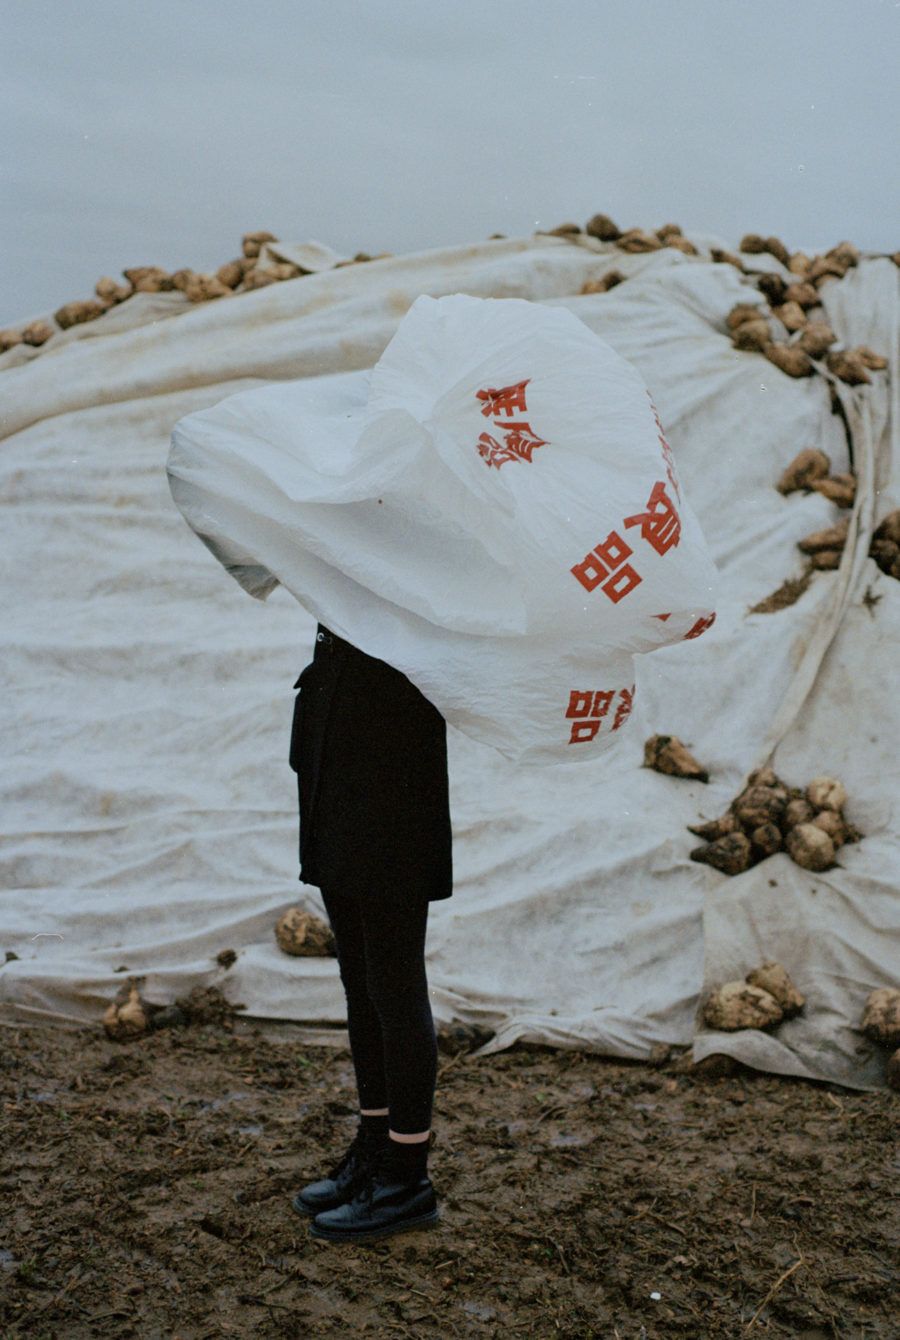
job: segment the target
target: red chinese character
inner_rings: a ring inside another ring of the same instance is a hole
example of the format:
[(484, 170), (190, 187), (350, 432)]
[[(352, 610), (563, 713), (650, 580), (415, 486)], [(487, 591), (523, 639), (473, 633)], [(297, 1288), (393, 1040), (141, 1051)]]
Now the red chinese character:
[(603, 591), (613, 603), (617, 603), (643, 580), (633, 566), (624, 561), (632, 555), (633, 551), (617, 532), (612, 531), (605, 540), (596, 546), (580, 563), (569, 569), (589, 593), (602, 584)]
[(613, 731), (617, 730), (629, 716), (632, 710), (635, 686), (633, 684), (630, 689), (624, 688), (620, 690), (620, 700), (617, 706), (614, 720), (612, 728)]
[(641, 538), (649, 542), (658, 554), (663, 555), (671, 548), (676, 547), (680, 541), (681, 527), (680, 519), (674, 505), (666, 492), (664, 483), (660, 481), (654, 485), (647, 503), (647, 511), (624, 519), (624, 527), (628, 528), (637, 525), (641, 527)]
[(565, 714), (567, 718), (575, 718), (572, 723), (569, 743), (585, 742), (594, 739), (601, 727), (601, 720), (608, 712), (616, 691), (585, 691), (571, 690), (569, 704)]
[(713, 612), (700, 618), (684, 636), (682, 640), (686, 640), (698, 637), (710, 628), (715, 621), (717, 613)]
[(510, 417), (517, 413), (526, 411), (525, 394), (525, 389), (531, 378), (500, 389), (492, 388), (483, 389), (476, 392), (477, 398), (484, 402), (481, 412), (486, 417), (495, 417), (500, 414)]
[(487, 432), (480, 434), (478, 442), (478, 450), (488, 466), (494, 466), (499, 469), (506, 461), (517, 460), (531, 461), (533, 451), (538, 447), (546, 444), (545, 440), (539, 438), (533, 431), (527, 422), (510, 424), (508, 430), (503, 432), (504, 446)]

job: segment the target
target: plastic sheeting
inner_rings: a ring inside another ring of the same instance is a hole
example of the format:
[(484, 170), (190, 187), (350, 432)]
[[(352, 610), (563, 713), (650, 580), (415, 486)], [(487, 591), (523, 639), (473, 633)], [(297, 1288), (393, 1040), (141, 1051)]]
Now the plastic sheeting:
[(264, 600), (280, 581), (320, 623), (404, 673), (454, 726), (518, 764), (586, 762), (617, 742), (616, 731), (627, 730), (635, 688), (633, 653), (700, 636), (715, 620), (716, 572), (638, 371), (568, 310), (540, 303), (458, 295), (417, 297), (373, 371), (279, 383), (233, 395), (176, 423), (166, 468), (175, 503), (199, 537), (247, 592)]
[[(96, 1020), (128, 969), (160, 1003), (198, 983), (217, 983), (254, 1018), (297, 1020), (311, 1039), (343, 1038), (344, 1003), (335, 960), (285, 958), (271, 934), (277, 915), (294, 901), (322, 914), (318, 891), (296, 884), (296, 782), (286, 763), (294, 678), (311, 656), (314, 621), (281, 589), (264, 604), (248, 600), (192, 535), (172, 503), (164, 470), (172, 424), (238, 389), (372, 367), (415, 297), (457, 292), (564, 304), (638, 368), (656, 402), (682, 478), (722, 576), (716, 625), (700, 640), (639, 657), (634, 729), (595, 763), (528, 770), (452, 730), (449, 735), (456, 890), (430, 914), (428, 959), (434, 1016), (483, 1023), (496, 1031), (485, 1053), (525, 1040), (639, 1058), (657, 1043), (694, 1044), (694, 1056), (722, 1050), (760, 1068), (872, 1088), (882, 1083), (883, 1058), (856, 1031), (867, 992), (898, 981), (900, 850), (896, 822), (900, 702), (892, 690), (900, 620), (900, 586), (866, 557), (873, 524), (898, 504), (898, 270), (888, 259), (871, 259), (821, 290), (830, 321), (847, 345), (865, 342), (891, 358), (890, 372), (857, 389), (838, 383), (860, 484), (841, 570), (819, 574), (794, 606), (757, 616), (747, 609), (800, 570), (796, 540), (837, 518), (820, 494), (779, 496), (773, 482), (801, 446), (821, 445), (838, 471), (850, 467), (844, 423), (831, 411), (825, 374), (794, 381), (759, 355), (733, 350), (724, 325), (730, 306), (757, 293), (734, 267), (670, 250), (630, 256), (609, 245), (542, 236), (477, 244), (339, 268), (193, 308), (175, 294), (137, 296), (108, 317), (60, 336), (26, 361), (15, 349), (0, 360), (1, 484), (5, 596), (0, 947), (20, 955), (0, 969), (0, 1011), (4, 1020)], [(827, 874), (811, 875), (780, 854), (732, 879), (690, 861), (687, 823), (722, 812), (751, 768), (768, 761), (793, 785), (825, 771), (842, 777), (849, 793), (848, 817), (866, 834)], [(772, 957), (784, 963), (807, 998), (807, 1010), (775, 1033), (712, 1034), (696, 1027), (701, 992)], [(680, 735), (711, 771), (709, 786), (661, 776), (642, 767), (642, 740), (655, 731)], [(580, 296), (582, 284), (614, 267), (628, 278), (607, 293)], [(224, 947), (239, 953), (229, 970), (214, 963)], [(748, 265), (779, 270), (773, 257), (746, 257)], [(728, 242), (691, 234), (702, 251)]]

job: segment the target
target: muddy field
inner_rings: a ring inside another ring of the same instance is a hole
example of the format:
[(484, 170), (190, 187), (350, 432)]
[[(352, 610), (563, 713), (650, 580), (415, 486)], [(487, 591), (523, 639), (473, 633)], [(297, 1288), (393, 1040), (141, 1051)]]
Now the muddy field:
[(350, 1054), (226, 1020), (223, 1024), (167, 1029), (128, 1043), (113, 1043), (99, 1030), (1, 1029), (0, 1336), (71, 1340), (97, 1336), (201, 1340), (206, 1337), (569, 1337), (573, 1340), (655, 1340), (659, 1337), (790, 1337), (794, 1340), (897, 1340), (900, 1330), (896, 1174), (897, 1098), (755, 1074), (732, 1065), (729, 1073), (692, 1073), (678, 1056), (655, 1066), (613, 1062), (594, 1055), (520, 1046), (489, 1057), (441, 1054), (430, 1171), (443, 1209), (439, 1226), (366, 1245), (334, 1245), (313, 1239), (289, 1203), (295, 1190), (334, 1162), (356, 1129)]

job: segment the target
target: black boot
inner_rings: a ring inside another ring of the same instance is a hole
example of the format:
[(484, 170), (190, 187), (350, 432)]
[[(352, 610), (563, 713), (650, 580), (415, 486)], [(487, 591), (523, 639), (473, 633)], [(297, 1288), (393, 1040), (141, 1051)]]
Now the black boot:
[(375, 1151), (362, 1185), (351, 1198), (335, 1208), (317, 1213), (310, 1226), (312, 1236), (336, 1242), (357, 1242), (380, 1238), (399, 1232), (433, 1226), (440, 1218), (436, 1194), (427, 1172), (410, 1180), (399, 1166), (390, 1144)]
[(293, 1207), (298, 1213), (311, 1216), (321, 1211), (332, 1209), (350, 1200), (364, 1183), (372, 1157), (388, 1138), (386, 1134), (382, 1136), (367, 1129), (363, 1126), (358, 1131), (344, 1155), (324, 1178), (304, 1186), (293, 1199)]

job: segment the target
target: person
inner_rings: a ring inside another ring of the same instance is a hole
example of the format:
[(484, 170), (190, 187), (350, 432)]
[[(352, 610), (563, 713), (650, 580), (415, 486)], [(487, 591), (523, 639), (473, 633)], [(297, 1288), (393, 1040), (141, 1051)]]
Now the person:
[(452, 861), (445, 719), (405, 675), (318, 624), (313, 660), (297, 678), (289, 763), (297, 774), (300, 831), (300, 880), (319, 888), (333, 934), (346, 1002), (348, 1031), (359, 1101), (358, 1127), (349, 1148), (326, 1176), (298, 1190), (292, 1205), (309, 1218), (311, 1234), (332, 1241), (360, 1241), (435, 1224), (440, 1219), (437, 1197), (427, 1170), (437, 1069), (437, 1046), (424, 958), (429, 903), (452, 896)]

